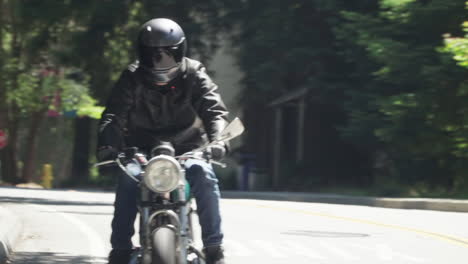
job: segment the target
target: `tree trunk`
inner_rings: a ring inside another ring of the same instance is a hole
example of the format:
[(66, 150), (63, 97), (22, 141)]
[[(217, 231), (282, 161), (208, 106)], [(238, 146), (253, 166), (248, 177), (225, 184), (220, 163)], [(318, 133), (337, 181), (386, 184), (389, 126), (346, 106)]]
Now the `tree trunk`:
[(88, 182), (89, 176), (89, 162), (91, 131), (91, 120), (87, 117), (75, 119), (75, 127), (74, 144), (73, 153), (72, 176), (72, 182), (79, 184), (84, 184)]
[[(4, 53), (3, 44), (0, 48), (0, 129), (6, 129), (7, 127), (8, 110), (6, 106), (6, 89), (5, 85), (3, 81), (4, 76), (3, 75), (3, 67), (5, 58)], [(11, 174), (10, 170), (11, 166), (9, 165), (10, 161), (8, 159), (9, 155), (7, 153), (9, 150), (8, 146), (0, 151), (0, 180), (11, 182)], [(3, 43), (3, 30), (5, 22), (4, 21), (4, 9), (3, 0), (0, 0), (0, 43)]]
[[(18, 106), (14, 102), (9, 105), (5, 103), (4, 107), (2, 107), (2, 111), (4, 111), (5, 120), (5, 127), (7, 130), (8, 144), (3, 151), (2, 160), (2, 176), (5, 181), (16, 184), (20, 182), (18, 171), (18, 142), (19, 120), (19, 115), (18, 117), (19, 110)], [(17, 87), (18, 81), (19, 72), (15, 72), (11, 77), (13, 87)]]
[[(2, 174), (3, 180), (15, 184), (19, 182), (18, 171), (18, 146), (19, 116), (18, 118), (19, 108), (15, 103), (7, 103), (6, 98), (8, 88), (15, 89), (18, 85), (19, 69), (16, 69), (12, 74), (7, 76), (2, 74), (0, 81), (4, 86), (7, 80), (11, 81), (11, 87), (1, 86), (0, 110), (2, 111), (4, 125), (7, 130), (8, 140), (8, 145), (2, 151)], [(18, 35), (16, 19), (12, 11), (14, 2), (8, 1), (0, 0), (0, 12), (1, 22), (0, 26), (3, 28), (8, 24), (12, 29), (11, 39), (9, 43), (4, 43), (2, 38), (2, 44), (10, 45), (9, 49), (11, 50), (11, 58), (19, 61), (21, 57), (21, 48), (20, 39)], [(3, 45), (0, 47), (2, 60), (7, 58)], [(7, 19), (5, 14), (9, 14), (9, 20)], [(2, 66), (4, 65), (5, 61), (2, 61)], [(3, 32), (0, 33), (3, 38)]]
[(5, 148), (1, 150), (2, 156), (1, 164), (1, 168), (2, 180), (9, 183), (16, 184), (20, 182), (18, 177), (17, 170), (17, 163), (18, 165), (17, 154), (18, 150), (17, 148), (18, 128), (16, 122), (10, 122), (8, 133), (8, 144)]
[(30, 127), (28, 135), (26, 139), (26, 151), (23, 170), (22, 173), (22, 182), (30, 182), (33, 180), (34, 172), (36, 165), (36, 161), (38, 141), (38, 133), (42, 123), (45, 117), (45, 111), (38, 111), (31, 115)]

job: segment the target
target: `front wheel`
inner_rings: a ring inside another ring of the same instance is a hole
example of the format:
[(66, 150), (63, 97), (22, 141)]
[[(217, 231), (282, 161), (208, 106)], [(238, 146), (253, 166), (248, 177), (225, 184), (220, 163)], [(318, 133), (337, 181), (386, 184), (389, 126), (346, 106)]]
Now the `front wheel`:
[(152, 237), (152, 241), (153, 255), (152, 264), (177, 264), (177, 237), (175, 231), (169, 227), (158, 227), (153, 233)]

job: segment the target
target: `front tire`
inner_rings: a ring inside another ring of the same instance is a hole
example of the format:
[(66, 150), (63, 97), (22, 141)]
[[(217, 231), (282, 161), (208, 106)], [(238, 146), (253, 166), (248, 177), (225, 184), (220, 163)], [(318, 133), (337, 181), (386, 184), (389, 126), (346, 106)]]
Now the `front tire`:
[(152, 237), (152, 243), (153, 255), (152, 264), (177, 264), (177, 237), (175, 231), (169, 227), (159, 227), (153, 232)]

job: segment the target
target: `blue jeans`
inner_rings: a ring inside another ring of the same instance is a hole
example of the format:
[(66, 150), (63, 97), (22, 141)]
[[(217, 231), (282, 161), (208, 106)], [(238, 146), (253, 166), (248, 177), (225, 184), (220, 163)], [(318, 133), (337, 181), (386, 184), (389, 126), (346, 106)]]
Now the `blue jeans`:
[[(219, 207), (220, 194), (218, 185), (218, 181), (211, 165), (203, 161), (195, 160), (189, 160), (185, 163), (186, 177), (191, 187), (191, 191), (197, 202), (197, 210), (202, 230), (202, 239), (205, 247), (222, 244), (223, 234), (221, 230), (221, 219)], [(137, 213), (137, 183), (123, 173), (120, 173), (114, 206), (114, 217), (112, 221), (112, 225), (111, 244), (113, 249), (131, 249), (133, 246), (130, 238), (135, 234), (134, 224)]]

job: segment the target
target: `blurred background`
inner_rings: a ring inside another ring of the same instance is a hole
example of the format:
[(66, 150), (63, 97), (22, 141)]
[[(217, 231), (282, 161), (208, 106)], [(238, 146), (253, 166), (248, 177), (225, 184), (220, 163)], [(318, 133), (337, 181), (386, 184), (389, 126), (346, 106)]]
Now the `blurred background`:
[(135, 59), (135, 41), (139, 26), (149, 19), (159, 17), (171, 18), (180, 24), (188, 37), (189, 56), (202, 61), (208, 68), (231, 112), (231, 119), (238, 115), (247, 127), (244, 135), (235, 141), (227, 169), (218, 170), (222, 188), (232, 190), (302, 191), (391, 196), (468, 197), (468, 21), (466, 0), (156, 0), (0, 0), (0, 184), (5, 185), (33, 182), (47, 186), (60, 187), (76, 186), (110, 188), (115, 184), (115, 179), (102, 176), (94, 169), (97, 123), (110, 90), (122, 71)]

